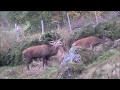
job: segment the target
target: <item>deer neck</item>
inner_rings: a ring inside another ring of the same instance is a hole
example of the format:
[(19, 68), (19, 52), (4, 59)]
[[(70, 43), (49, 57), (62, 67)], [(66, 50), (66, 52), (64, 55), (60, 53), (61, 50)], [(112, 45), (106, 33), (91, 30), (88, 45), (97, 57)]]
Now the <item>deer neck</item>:
[(57, 53), (58, 53), (58, 51), (59, 47), (55, 47), (54, 52)]
[(59, 47), (51, 46), (53, 47), (49, 49), (52, 49), (50, 51), (51, 53), (49, 54), (54, 55), (56, 55), (58, 52)]

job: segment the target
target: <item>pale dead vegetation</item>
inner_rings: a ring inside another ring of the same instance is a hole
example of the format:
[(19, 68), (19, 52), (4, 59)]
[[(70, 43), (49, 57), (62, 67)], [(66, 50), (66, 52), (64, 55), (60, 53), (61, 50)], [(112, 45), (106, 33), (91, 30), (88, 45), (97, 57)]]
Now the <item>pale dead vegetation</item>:
[[(27, 70), (26, 66), (23, 65), (11, 67), (0, 67), (0, 79), (18, 79), (39, 79), (54, 78), (58, 78), (57, 73), (58, 68), (61, 61), (56, 61), (59, 60), (55, 57), (52, 57), (50, 61), (48, 62), (49, 64), (48, 66), (44, 68), (42, 67), (42, 63), (41, 61), (35, 62), (32, 63), (29, 71)], [(79, 76), (78, 74), (78, 78), (87, 79), (116, 79), (120, 79), (120, 52), (116, 52), (118, 53), (114, 55), (109, 57), (107, 60), (100, 62), (92, 66), (93, 65), (88, 66)], [(1, 42), (1, 51), (8, 51), (8, 49), (12, 47), (16, 41), (15, 32), (16, 31), (12, 30), (10, 31), (2, 31), (1, 34), (1, 38), (0, 36)], [(23, 40), (31, 41), (35, 40), (35, 39), (40, 37), (41, 34), (39, 33), (37, 34), (24, 36), (24, 29), (21, 28), (20, 33), (20, 38), (21, 42)], [(66, 30), (60, 30), (56, 32), (59, 33), (62, 37), (66, 38), (70, 37), (71, 33)], [(58, 58), (60, 58), (61, 54), (64, 54), (62, 53), (61, 52), (59, 56), (58, 54)], [(67, 42), (67, 41), (68, 40), (64, 41)]]
[(61, 35), (61, 37), (66, 38), (70, 36), (72, 33), (73, 35), (73, 30), (71, 33), (69, 30), (62, 29), (54, 31)]
[(10, 78), (15, 79), (35, 79), (40, 78), (38, 79), (52, 78), (54, 77), (55, 78), (58, 76), (56, 75), (55, 75), (59, 66), (60, 63), (57, 57), (55, 56), (54, 56), (49, 59), (51, 60), (48, 60), (48, 67), (47, 65), (44, 69), (43, 66), (42, 59), (37, 59), (37, 61), (32, 61), (34, 62), (30, 64), (30, 70), (27, 70), (27, 69), (26, 65), (12, 66), (14, 67), (8, 66), (6, 66), (0, 67), (0, 79), (12, 79)]
[[(0, 79), (39, 79), (52, 78), (55, 77), (53, 78), (57, 77), (55, 76), (57, 68), (53, 68), (56, 67), (58, 67), (58, 64), (56, 63), (52, 63), (52, 65), (46, 66), (44, 69), (42, 66), (42, 62), (40, 61), (36, 61), (38, 62), (33, 62), (30, 66), (30, 70), (27, 70), (26, 66), (22, 65), (13, 67), (2, 67), (0, 68), (1, 72), (0, 75)], [(47, 62), (50, 64), (51, 64), (51, 62)]]
[[(44, 69), (42, 66), (42, 62), (40, 61), (34, 61), (30, 66), (30, 70), (27, 70), (26, 66), (24, 65), (16, 66), (12, 67), (8, 66), (10, 67), (5, 66), (7, 67), (0, 67), (0, 79), (54, 79), (61, 78), (58, 75), (59, 65), (58, 61), (54, 58), (56, 57), (52, 57), (50, 61), (48, 63), (48, 67), (47, 65)], [(83, 72), (78, 75), (77, 74), (77, 79), (120, 79), (120, 53), (119, 51), (115, 51), (115, 54), (107, 58), (108, 59), (101, 62), (99, 62), (94, 65), (88, 65)]]
[(88, 66), (84, 72), (83, 70), (83, 72), (80, 76), (80, 78), (85, 79), (119, 79), (120, 77), (120, 52), (117, 52), (116, 54), (108, 58), (107, 60), (103, 61), (102, 62), (97, 64), (93, 66)]
[[(12, 47), (15, 45), (16, 42), (17, 44), (16, 35), (15, 29), (12, 28), (12, 29), (8, 31), (6, 28), (4, 29), (0, 29), (0, 45), (1, 49), (0, 47), (1, 51), (6, 52)], [(32, 41), (36, 39), (37, 38), (39, 38), (41, 33), (36, 34), (32, 35), (28, 34), (26, 37), (24, 31), (26, 30), (26, 26), (23, 27), (22, 25), (19, 29), (19, 42), (22, 41), (26, 40), (26, 41), (30, 42), (28, 41)]]
[(9, 50), (9, 48), (13, 46), (15, 42), (15, 36), (14, 31), (2, 31), (1, 34), (1, 51), (5, 51), (5, 52)]
[[(46, 69), (47, 68), (49, 67), (50, 68), (49, 66), (44, 68), (42, 66), (42, 62), (38, 62), (40, 61), (36, 62), (33, 62), (30, 67), (30, 71), (29, 69), (28, 71), (26, 67), (23, 67), (22, 74), (20, 76), (21, 79), (25, 79), (34, 78), (39, 78), (44, 79), (46, 74), (45, 75)], [(49, 73), (51, 73), (50, 71)]]

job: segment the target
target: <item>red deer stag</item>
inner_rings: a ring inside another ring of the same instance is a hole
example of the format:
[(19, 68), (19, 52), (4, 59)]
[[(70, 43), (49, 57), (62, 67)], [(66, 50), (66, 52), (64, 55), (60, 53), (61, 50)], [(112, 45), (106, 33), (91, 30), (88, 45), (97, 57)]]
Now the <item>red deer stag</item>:
[(105, 37), (101, 39), (94, 36), (90, 36), (90, 37), (83, 38), (79, 40), (78, 40), (71, 45), (73, 46), (77, 46), (88, 47), (86, 48), (91, 47), (92, 48), (97, 45), (103, 43), (108, 44), (112, 43), (112, 40), (109, 38), (105, 38)]
[(59, 47), (62, 46), (62, 42), (59, 40), (57, 41), (52, 41), (47, 45), (45, 44), (36, 46), (30, 47), (23, 51), (22, 56), (23, 54), (23, 60), (27, 61), (26, 62), (27, 68), (29, 71), (29, 64), (33, 62), (33, 59), (42, 58), (43, 60), (43, 68), (45, 63), (47, 66), (47, 62), (50, 57), (56, 55), (58, 52)]

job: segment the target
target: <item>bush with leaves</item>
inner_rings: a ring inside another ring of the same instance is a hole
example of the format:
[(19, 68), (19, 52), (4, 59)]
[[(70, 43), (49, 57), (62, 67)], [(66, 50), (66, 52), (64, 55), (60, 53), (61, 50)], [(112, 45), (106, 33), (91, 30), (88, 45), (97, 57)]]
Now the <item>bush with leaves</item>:
[(58, 33), (50, 32), (51, 33), (47, 33), (41, 36), (40, 40), (43, 41), (51, 41), (60, 39), (61, 37)]
[(97, 51), (99, 52), (97, 52), (93, 50), (92, 49), (79, 47), (78, 51), (81, 56), (81, 59), (84, 64), (87, 65), (91, 63), (96, 60), (99, 56), (101, 52)]
[(116, 39), (120, 37), (120, 26), (119, 28), (120, 24), (120, 18), (116, 17), (118, 18), (115, 18), (111, 20), (108, 22), (99, 23), (96, 27), (92, 27), (92, 25), (89, 25), (81, 29), (75, 30), (73, 34), (73, 35), (70, 36), (67, 44), (70, 48), (72, 44), (74, 41), (75, 43), (75, 41), (80, 39), (83, 38), (91, 36), (95, 36), (99, 38), (102, 38), (104, 36), (112, 39), (112, 40)]
[(93, 25), (89, 25), (81, 29), (77, 30), (75, 30), (71, 36), (70, 36), (68, 41), (67, 44), (70, 48), (72, 44), (74, 41), (75, 43), (75, 41), (80, 39), (83, 38), (90, 36), (94, 36), (95, 35), (95, 31), (94, 27), (91, 26)]
[(22, 51), (29, 47), (43, 44), (48, 44), (48, 42), (46, 41), (39, 41), (39, 39), (35, 39), (37, 40), (31, 41), (27, 42), (29, 41), (23, 41), (15, 44), (14, 47), (13, 47), (6, 53), (2, 53), (1, 58), (0, 64), (1, 66), (8, 65), (12, 65), (10, 66), (22, 64), (23, 62), (21, 64), (22, 58)]
[(113, 40), (119, 37), (120, 37), (120, 26), (119, 28), (120, 22), (119, 23), (115, 22), (111, 22), (106, 26), (105, 30), (107, 33), (108, 37), (112, 38)]
[(120, 36), (120, 26), (119, 28), (120, 24), (120, 17), (116, 17), (112, 19), (107, 22), (101, 23), (100, 23), (95, 27), (96, 31), (95, 29), (96, 33), (98, 33), (98, 37), (103, 37), (103, 35), (110, 38), (114, 40), (115, 39), (119, 38)]
[(43, 44), (49, 44), (48, 40), (49, 41), (58, 39), (61, 37), (56, 33), (47, 33), (45, 34), (41, 37), (41, 41), (38, 40), (40, 39), (36, 39), (32, 41), (29, 41), (25, 40), (27, 41), (22, 41), (18, 43), (15, 43), (14, 47), (12, 47), (7, 53), (3, 53), (0, 55), (1, 61), (0, 59), (0, 64), (1, 66), (8, 65), (12, 65), (10, 66), (22, 64), (21, 62), (22, 60), (22, 51), (29, 47)]

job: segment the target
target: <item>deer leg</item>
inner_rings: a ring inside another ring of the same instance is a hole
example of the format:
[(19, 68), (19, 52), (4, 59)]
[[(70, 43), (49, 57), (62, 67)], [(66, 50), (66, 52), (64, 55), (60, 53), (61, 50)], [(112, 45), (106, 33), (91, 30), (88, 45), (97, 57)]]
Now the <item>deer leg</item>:
[(44, 69), (45, 61), (47, 59), (43, 58), (43, 67)]
[(91, 42), (90, 47), (90, 49), (93, 49), (93, 44)]
[(47, 67), (48, 63), (47, 62), (49, 57), (43, 57), (43, 69), (45, 64)]
[(29, 65), (27, 65), (27, 69), (29, 70)]
[(37, 61), (37, 58), (34, 58), (34, 61)]
[(29, 71), (29, 66), (32, 61), (32, 59), (27, 59), (26, 66), (27, 64), (27, 68)]
[(47, 62), (49, 58), (47, 57), (45, 61), (46, 67), (48, 64)]
[(47, 67), (47, 60), (45, 58), (45, 64)]

